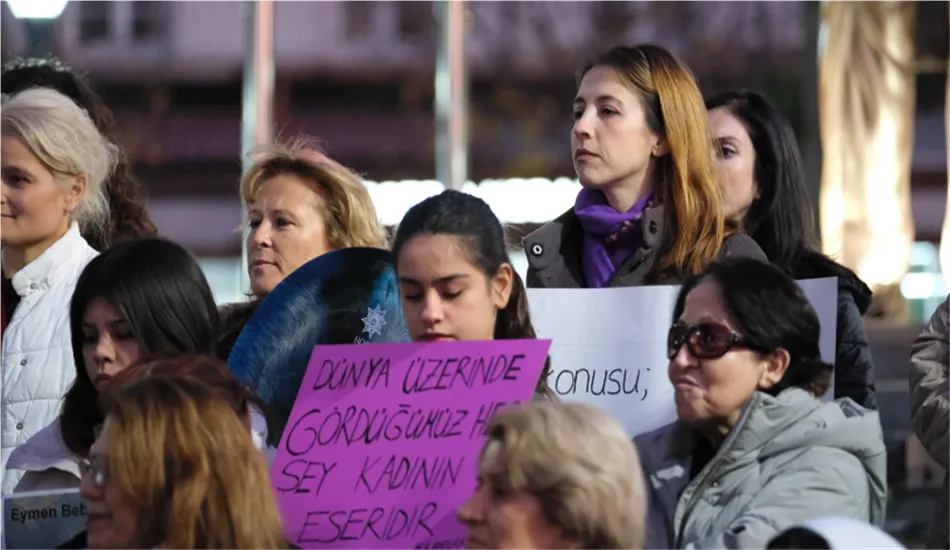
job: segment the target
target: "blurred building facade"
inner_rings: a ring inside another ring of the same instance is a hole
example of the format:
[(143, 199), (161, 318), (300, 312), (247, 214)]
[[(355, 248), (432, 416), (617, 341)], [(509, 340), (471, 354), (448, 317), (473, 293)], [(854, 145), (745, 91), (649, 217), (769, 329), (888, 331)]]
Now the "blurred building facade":
[[(801, 79), (805, 64), (803, 3), (795, 2), (471, 2), (468, 47), (471, 93), (470, 178), (476, 181), (486, 178), (572, 176), (568, 142), (576, 70), (594, 54), (615, 44), (655, 41), (673, 50), (688, 62), (706, 91), (732, 87), (755, 87), (767, 93), (798, 126), (801, 118)], [(204, 255), (230, 256), (240, 249), (235, 229), (241, 220), (237, 189), (240, 167), (241, 74), (244, 55), (244, 3), (231, 1), (113, 2), (71, 1), (57, 23), (53, 40), (45, 48), (88, 74), (115, 110), (124, 141), (151, 196), (151, 210), (163, 232)], [(374, 180), (426, 179), (435, 176), (433, 89), (436, 27), (431, 2), (277, 2), (275, 12), (275, 130), (286, 137), (305, 132), (322, 140), (329, 154)], [(919, 104), (915, 158), (915, 181), (946, 180), (946, 153), (942, 111)], [(942, 217), (942, 194), (925, 192), (914, 204), (920, 237), (936, 239)], [(6, 59), (27, 52), (26, 31), (3, 4), (2, 53)]]
[[(616, 44), (655, 41), (681, 55), (697, 75), (704, 92), (747, 86), (765, 92), (789, 117), (802, 135), (806, 67), (816, 62), (813, 49), (806, 48), (805, 2), (477, 2), (470, 3), (471, 142), (470, 179), (574, 176), (568, 146), (575, 71), (594, 54)], [(162, 233), (197, 252), (219, 303), (243, 299), (239, 282), (241, 205), (236, 191), (240, 172), (241, 75), (244, 56), (244, 3), (235, 1), (80, 1), (70, 2), (56, 24), (54, 39), (43, 47), (89, 75), (115, 112), (138, 177), (148, 186), (151, 212)], [(278, 134), (289, 136), (302, 132), (322, 139), (329, 154), (373, 180), (425, 179), (435, 177), (433, 104), (436, 27), (431, 2), (411, 1), (276, 2), (275, 19), (276, 86), (274, 118)], [(920, 2), (918, 52), (943, 56), (924, 64), (918, 78), (913, 164), (912, 207), (918, 241), (938, 241), (946, 202), (947, 146), (944, 123), (947, 41), (947, 2)], [(890, 522), (929, 518), (930, 497), (908, 504), (901, 444), (908, 432), (904, 363), (917, 327), (888, 340), (870, 329), (878, 369), (878, 394), (889, 450)], [(26, 29), (4, 2), (0, 8), (0, 52), (5, 60), (28, 52)], [(936, 264), (936, 249), (927, 242), (915, 244), (911, 260), (910, 286), (923, 288)], [(936, 305), (925, 300), (915, 317), (926, 318)], [(524, 255), (511, 251), (516, 270), (525, 273)], [(806, 155), (817, 144), (802, 144)]]

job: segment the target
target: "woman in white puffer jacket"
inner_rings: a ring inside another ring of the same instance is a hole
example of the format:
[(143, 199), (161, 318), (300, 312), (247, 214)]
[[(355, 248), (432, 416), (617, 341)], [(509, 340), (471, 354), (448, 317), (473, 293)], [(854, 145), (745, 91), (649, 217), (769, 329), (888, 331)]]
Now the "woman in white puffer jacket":
[(2, 444), (0, 450), (3, 471), (2, 492), (7, 495), (19, 480), (20, 473), (5, 471), (9, 455), (14, 449), (57, 418), (64, 394), (76, 375), (69, 326), (69, 303), (75, 283), (86, 264), (98, 254), (79, 233), (105, 227), (109, 214), (105, 182), (115, 165), (118, 149), (101, 135), (87, 113), (65, 96), (51, 89), (36, 88), (3, 98), (0, 114), (0, 170), (2, 174), (2, 195), (0, 241), (2, 246), (3, 298), (2, 379)]
[[(114, 377), (140, 363), (154, 358), (212, 353), (218, 340), (219, 318), (212, 291), (197, 261), (186, 249), (171, 241), (159, 238), (141, 238), (119, 244), (100, 254), (87, 265), (77, 283), (69, 306), (74, 360), (77, 366), (75, 381), (65, 395), (59, 417), (12, 452), (7, 463), (7, 473), (17, 470), (26, 472), (14, 489), (15, 493), (54, 489), (79, 488), (82, 468), (104, 420), (100, 397), (112, 387)], [(253, 432), (256, 402), (252, 399), (247, 408)], [(185, 362), (196, 369), (206, 362)]]

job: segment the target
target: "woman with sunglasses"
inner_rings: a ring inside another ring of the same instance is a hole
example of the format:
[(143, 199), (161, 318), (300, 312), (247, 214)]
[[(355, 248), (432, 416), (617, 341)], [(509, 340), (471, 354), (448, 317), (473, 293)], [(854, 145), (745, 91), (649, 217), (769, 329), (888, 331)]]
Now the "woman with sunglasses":
[(674, 387), (678, 421), (636, 439), (650, 490), (646, 548), (762, 548), (783, 529), (812, 518), (830, 515), (844, 516), (881, 525), (886, 501), (886, 456), (879, 416), (848, 399), (823, 403), (819, 398), (827, 391), (833, 367), (821, 360), (819, 349), (820, 323), (801, 288), (776, 266), (748, 259), (732, 259), (712, 264), (705, 273), (688, 279), (680, 289), (668, 338), (669, 378)]

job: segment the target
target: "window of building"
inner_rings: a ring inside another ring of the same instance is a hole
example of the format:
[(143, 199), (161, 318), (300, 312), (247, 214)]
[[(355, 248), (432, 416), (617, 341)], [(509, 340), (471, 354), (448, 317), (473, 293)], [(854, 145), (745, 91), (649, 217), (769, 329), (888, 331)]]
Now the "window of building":
[(630, 21), (630, 14), (628, 5), (624, 2), (608, 1), (599, 2), (598, 25), (598, 32), (604, 34), (609, 37), (611, 41), (620, 41), (625, 40)]
[(355, 39), (360, 39), (369, 37), (372, 33), (373, 25), (373, 12), (374, 2), (364, 1), (350, 1), (344, 3), (346, 24), (346, 33), (348, 38)]
[(360, 112), (397, 112), (401, 107), (401, 86), (398, 82), (361, 83), (357, 85), (350, 81), (329, 81), (325, 77), (295, 81), (291, 86), (291, 101), (294, 106), (306, 109), (320, 108), (327, 105), (332, 105), (338, 109), (353, 109)]
[(168, 18), (168, 9), (171, 3), (163, 1), (132, 1), (133, 10), (132, 33), (134, 42), (149, 42), (163, 37), (166, 33)]
[(431, 34), (434, 28), (435, 24), (433, 13), (433, 3), (429, 1), (401, 1), (396, 3), (398, 11), (398, 30), (400, 38), (410, 41), (417, 41), (426, 37)]
[(112, 2), (102, 1), (91, 1), (86, 1), (78, 2), (79, 8), (79, 36), (81, 44), (88, 44), (106, 40), (111, 36)]

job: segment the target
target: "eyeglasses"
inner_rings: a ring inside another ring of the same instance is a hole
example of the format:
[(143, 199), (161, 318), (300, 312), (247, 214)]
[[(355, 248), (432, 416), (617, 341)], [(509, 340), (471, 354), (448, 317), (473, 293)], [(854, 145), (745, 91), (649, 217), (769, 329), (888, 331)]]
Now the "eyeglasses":
[(685, 343), (687, 349), (696, 359), (715, 359), (721, 357), (734, 348), (739, 346), (759, 350), (763, 348), (750, 342), (728, 327), (717, 323), (706, 322), (690, 327), (680, 323), (674, 324), (670, 329), (668, 334), (667, 351), (668, 359), (672, 360)]
[(94, 485), (98, 488), (104, 488), (107, 480), (107, 461), (105, 455), (93, 454), (87, 459), (81, 460), (79, 464), (81, 474), (83, 479), (90, 477)]

